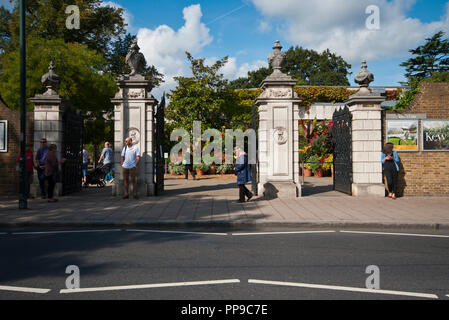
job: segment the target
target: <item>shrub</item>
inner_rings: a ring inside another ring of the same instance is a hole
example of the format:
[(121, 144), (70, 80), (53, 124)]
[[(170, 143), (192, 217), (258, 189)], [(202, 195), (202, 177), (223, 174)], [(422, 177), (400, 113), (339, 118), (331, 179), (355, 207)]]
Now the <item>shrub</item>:
[(217, 174), (218, 173), (224, 174), (233, 173), (234, 169), (234, 165), (230, 164), (221, 164), (223, 165), (219, 165), (216, 170), (217, 170)]

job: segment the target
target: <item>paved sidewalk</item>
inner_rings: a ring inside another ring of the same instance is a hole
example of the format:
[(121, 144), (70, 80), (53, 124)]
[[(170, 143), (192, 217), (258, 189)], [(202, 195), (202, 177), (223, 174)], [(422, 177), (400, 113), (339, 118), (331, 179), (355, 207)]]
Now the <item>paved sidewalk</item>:
[[(401, 198), (395, 201), (387, 198), (356, 198), (332, 191), (330, 178), (307, 178), (305, 188), (306, 197), (288, 200), (277, 199), (269, 201), (260, 198), (244, 204), (237, 203), (238, 189), (233, 178), (219, 179), (207, 177), (199, 181), (170, 178), (166, 178), (166, 196), (143, 198), (139, 200), (125, 200), (111, 196), (111, 186), (101, 189), (94, 187), (84, 190), (80, 193), (60, 198), (58, 203), (49, 203), (42, 199), (29, 200), (29, 210), (18, 210), (18, 200), (12, 199), (0, 198), (0, 227), (38, 226), (55, 227), (95, 226), (138, 227), (233, 227), (237, 228), (244, 227), (280, 226), (301, 227), (385, 227), (434, 228), (449, 229), (449, 197), (411, 197)], [(323, 192), (315, 195), (316, 191)]]

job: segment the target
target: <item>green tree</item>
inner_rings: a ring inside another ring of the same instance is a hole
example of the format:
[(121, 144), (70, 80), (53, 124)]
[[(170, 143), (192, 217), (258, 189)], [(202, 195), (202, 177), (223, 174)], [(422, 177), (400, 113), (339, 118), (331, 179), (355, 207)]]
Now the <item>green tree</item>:
[(176, 125), (190, 131), (193, 126), (193, 121), (202, 121), (203, 129), (211, 128), (220, 128), (225, 121), (226, 117), (223, 111), (226, 107), (225, 106), (229, 92), (226, 88), (227, 82), (219, 71), (228, 62), (228, 56), (217, 61), (211, 66), (206, 65), (204, 58), (194, 59), (190, 53), (186, 52), (187, 58), (191, 65), (192, 77), (174, 77), (178, 84), (176, 88), (168, 95), (170, 102), (167, 107), (166, 114), (167, 119), (172, 120)]
[(6, 49), (9, 44), (11, 37), (11, 33), (9, 29), (9, 22), (11, 19), (11, 12), (7, 10), (4, 6), (1, 6), (0, 9), (0, 54)]
[[(321, 53), (311, 50), (296, 46), (297, 47), (291, 47), (286, 51), (287, 61), (282, 71), (288, 74), (297, 80), (297, 85), (330, 86), (349, 86), (348, 76), (351, 74), (350, 71), (351, 65), (346, 62), (343, 58), (332, 53), (327, 49)], [(247, 77), (238, 79), (230, 82), (229, 87), (235, 89), (255, 88), (259, 87), (261, 82), (273, 71), (269, 68), (262, 68), (256, 71), (249, 71)]]
[(405, 76), (410, 80), (413, 78), (421, 79), (430, 77), (435, 73), (449, 71), (449, 39), (443, 39), (445, 33), (441, 30), (430, 38), (426, 38), (426, 43), (423, 45), (408, 51), (414, 56), (401, 64), (400, 66), (406, 68), (406, 72)]
[[(107, 119), (112, 115), (113, 106), (110, 100), (117, 90), (114, 78), (111, 74), (102, 72), (107, 68), (107, 62), (102, 55), (84, 45), (68, 43), (61, 39), (51, 40), (32, 38), (27, 38), (27, 97), (32, 97), (36, 94), (44, 93), (45, 89), (41, 82), (42, 75), (48, 72), (48, 63), (54, 60), (55, 72), (63, 78), (57, 92), (69, 101), (72, 108), (81, 110), (86, 117), (87, 132), (92, 134), (86, 135), (86, 144), (93, 139), (104, 137), (104, 131), (113, 131), (105, 128), (108, 124)], [(12, 109), (19, 110), (20, 96), (19, 51), (9, 51), (3, 55), (0, 64), (0, 91), (4, 99)], [(98, 131), (95, 127), (104, 128), (101, 135), (93, 134)], [(28, 100), (27, 106), (28, 112), (32, 110), (33, 106)]]
[[(122, 9), (102, 5), (102, 1), (98, 0), (26, 0), (26, 21), (28, 34), (37, 37), (45, 39), (63, 39), (68, 43), (78, 43), (86, 45), (89, 49), (94, 49), (106, 56), (112, 39), (124, 34), (126, 25), (124, 22)], [(8, 23), (14, 45), (18, 47), (19, 37), (19, 0), (13, 0), (14, 6)], [(80, 12), (80, 29), (68, 29), (66, 26), (66, 21), (70, 14), (64, 12), (69, 5), (78, 5)]]

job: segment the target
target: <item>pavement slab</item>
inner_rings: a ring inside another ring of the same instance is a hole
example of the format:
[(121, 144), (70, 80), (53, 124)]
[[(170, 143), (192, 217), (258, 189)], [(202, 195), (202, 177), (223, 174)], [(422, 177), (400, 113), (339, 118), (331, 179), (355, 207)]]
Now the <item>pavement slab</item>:
[[(266, 200), (261, 197), (255, 197), (248, 203), (237, 203), (238, 189), (234, 178), (203, 177), (200, 181), (187, 180), (167, 176), (166, 181), (166, 190), (163, 196), (124, 200), (119, 197), (113, 197), (111, 184), (102, 189), (88, 188), (79, 193), (59, 198), (58, 203), (49, 203), (45, 200), (39, 199), (28, 200), (29, 210), (18, 210), (18, 199), (0, 197), (0, 227), (21, 226), (118, 226), (122, 225), (149, 226), (227, 226), (231, 227), (246, 226), (362, 226), (442, 228), (449, 228), (449, 197), (406, 197), (393, 200), (386, 198), (358, 198), (332, 191), (332, 178), (306, 178), (306, 183), (303, 188), (304, 197), (293, 199), (280, 199)], [(322, 194), (314, 192), (317, 190), (326, 190)]]

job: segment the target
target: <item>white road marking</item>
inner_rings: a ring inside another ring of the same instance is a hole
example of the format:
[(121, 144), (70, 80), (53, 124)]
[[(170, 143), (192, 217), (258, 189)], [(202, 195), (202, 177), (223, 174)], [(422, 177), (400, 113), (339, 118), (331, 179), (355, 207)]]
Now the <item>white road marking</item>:
[(52, 290), (51, 289), (47, 289), (31, 288), (24, 287), (6, 286), (0, 286), (0, 290), (7, 291), (23, 292), (30, 293), (34, 293), (43, 294), (47, 293)]
[(10, 233), (13, 235), (24, 235), (43, 234), (55, 234), (74, 233), (87, 233), (106, 232), (118, 232), (122, 230), (116, 229), (112, 230), (82, 230), (62, 231), (54, 231), (34, 232), (20, 232)]
[(216, 233), (200, 232), (196, 232), (178, 231), (172, 231), (154, 230), (146, 230), (132, 229), (128, 229), (125, 231), (132, 232), (139, 232), (158, 233), (166, 233), (185, 234), (195, 234), (214, 235), (223, 235), (225, 236), (229, 234), (225, 233)]
[(232, 233), (232, 235), (239, 236), (261, 235), (270, 235), (289, 234), (305, 234), (324, 233), (334, 233), (337, 231), (293, 231), (291, 232), (263, 232), (255, 233), (257, 232), (251, 233)]
[(449, 236), (445, 235), (437, 235), (421, 234), (417, 234), (401, 233), (397, 233), (377, 232), (372, 232), (354, 231), (339, 231), (342, 233), (364, 234), (384, 235), (404, 236), (408, 236), (425, 237), (444, 238), (449, 238)]
[(193, 286), (202, 285), (214, 285), (219, 284), (240, 283), (240, 279), (229, 279), (227, 280), (215, 280), (205, 281), (185, 282), (167, 283), (151, 284), (137, 285), (119, 286), (103, 287), (99, 287), (72, 289), (64, 289), (60, 290), (60, 294), (71, 293), (96, 292), (101, 291), (131, 290), (136, 289), (158, 288), (167, 287)]
[(263, 280), (249, 279), (247, 283), (263, 284), (285, 286), (301, 287), (305, 288), (322, 289), (330, 290), (345, 291), (358, 292), (378, 294), (395, 295), (416, 297), (434, 299), (438, 299), (438, 296), (434, 294), (419, 293), (413, 292), (396, 291), (388, 290), (381, 290), (351, 287), (338, 286), (322, 285), (302, 283), (285, 282), (273, 281), (267, 281)]
[(8, 233), (0, 232), (0, 235), (6, 235)]

